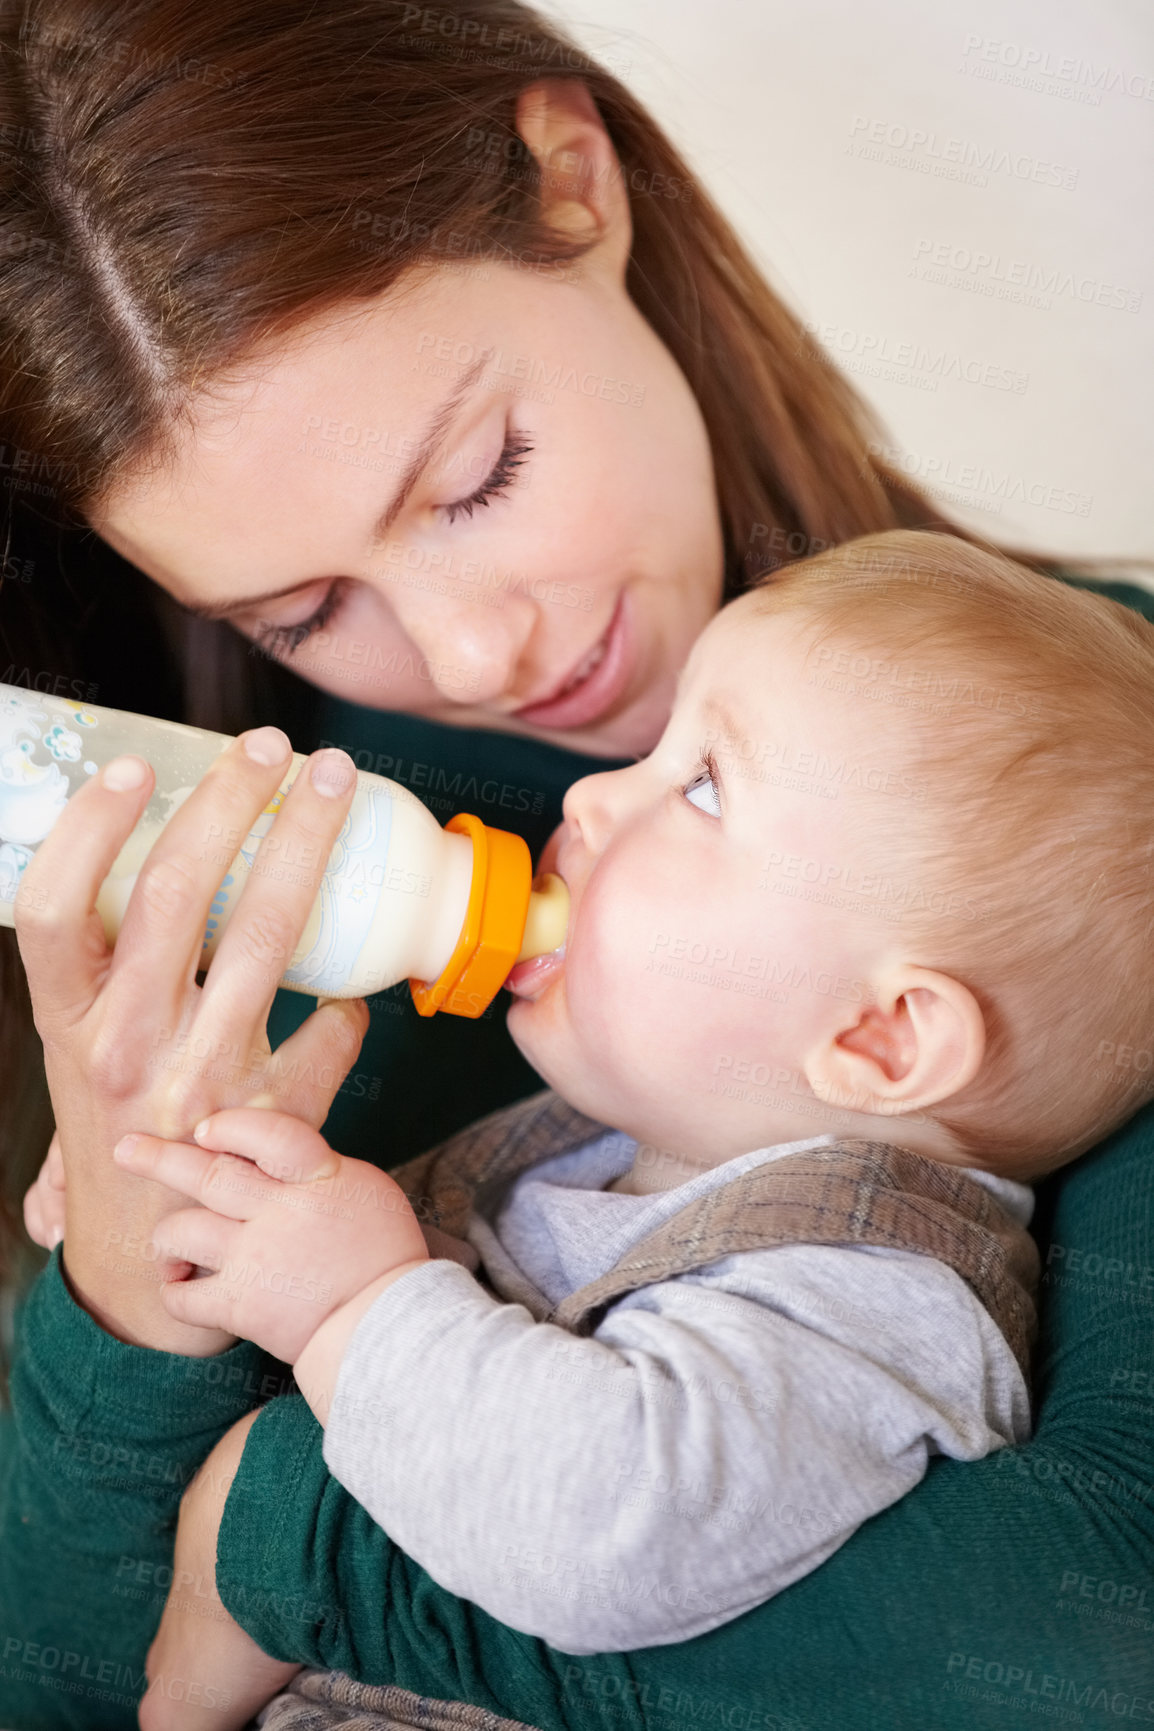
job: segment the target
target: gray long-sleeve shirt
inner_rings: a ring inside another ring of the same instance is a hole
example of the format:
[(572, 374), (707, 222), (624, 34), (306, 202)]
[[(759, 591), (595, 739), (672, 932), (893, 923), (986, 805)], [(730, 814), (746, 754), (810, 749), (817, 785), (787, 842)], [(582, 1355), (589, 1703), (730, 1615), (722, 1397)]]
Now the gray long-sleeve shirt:
[[(603, 1189), (632, 1165), (636, 1143), (614, 1131), (522, 1173), (491, 1221), (474, 1212), (467, 1232), (500, 1299), (493, 1298), (459, 1262), (433, 1259), (389, 1286), (360, 1321), (342, 1363), (323, 1449), (329, 1470), (440, 1586), (473, 1601), (499, 1620), (576, 1656), (684, 1641), (738, 1616), (820, 1565), (861, 1523), (915, 1486), (933, 1452), (971, 1461), (1030, 1434), (1029, 1394), (1014, 1355), (986, 1309), (954, 1270), (928, 1256), (876, 1247), (782, 1246), (740, 1253), (617, 1299), (590, 1337), (541, 1321), (557, 1301), (614, 1266), (624, 1251), (698, 1196), (761, 1163), (833, 1141), (827, 1135), (743, 1154), (671, 1190), (642, 1197)], [(967, 1168), (1023, 1226), (1034, 1211), (1030, 1187)]]

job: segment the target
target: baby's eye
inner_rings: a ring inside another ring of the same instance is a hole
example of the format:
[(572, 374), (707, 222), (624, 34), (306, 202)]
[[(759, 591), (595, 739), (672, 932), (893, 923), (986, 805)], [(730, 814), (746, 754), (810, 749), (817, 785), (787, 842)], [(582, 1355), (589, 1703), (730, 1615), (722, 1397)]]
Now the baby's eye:
[(703, 764), (701, 769), (683, 789), (684, 796), (687, 800), (709, 815), (721, 816), (719, 797), (712, 769), (709, 764)]

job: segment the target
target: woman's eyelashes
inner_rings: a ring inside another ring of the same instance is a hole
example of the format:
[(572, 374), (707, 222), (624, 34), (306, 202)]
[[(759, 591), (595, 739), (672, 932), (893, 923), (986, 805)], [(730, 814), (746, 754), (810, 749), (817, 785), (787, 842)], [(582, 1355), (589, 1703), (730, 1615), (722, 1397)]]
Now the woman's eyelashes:
[(490, 503), (492, 499), (509, 488), (516, 478), (517, 472), (533, 449), (533, 442), (523, 435), (508, 432), (500, 455), (486, 479), (472, 493), (460, 499), (435, 508), (444, 513), (450, 525), (460, 516), (472, 517), (474, 510)]
[[(434, 508), (444, 513), (450, 525), (461, 516), (470, 518), (478, 507), (487, 506), (492, 499), (509, 488), (517, 477), (517, 473), (533, 449), (533, 442), (524, 435), (508, 432), (501, 452), (488, 476), (473, 492), (461, 499)], [(332, 620), (342, 600), (346, 579), (337, 578), (330, 586), (319, 606), (305, 619), (290, 625), (280, 625), (265, 621), (259, 623), (254, 632), (254, 640), (259, 648), (272, 657), (281, 658), (293, 655), (309, 638)]]
[(291, 625), (276, 625), (266, 621), (259, 622), (254, 633), (254, 640), (258, 648), (271, 657), (291, 656), (316, 631), (322, 629), (335, 615), (343, 598), (344, 586), (343, 580), (338, 578), (333, 581), (319, 605), (307, 619)]
[(687, 801), (709, 815), (720, 817), (721, 813), (716, 764), (712, 751), (707, 749), (702, 752), (695, 774), (683, 788), (682, 792)]

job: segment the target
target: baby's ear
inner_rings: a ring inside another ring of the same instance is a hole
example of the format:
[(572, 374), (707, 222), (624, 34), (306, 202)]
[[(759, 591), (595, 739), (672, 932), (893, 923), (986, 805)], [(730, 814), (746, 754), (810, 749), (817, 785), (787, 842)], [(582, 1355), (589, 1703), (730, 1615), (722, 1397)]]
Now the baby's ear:
[(977, 1074), (985, 1053), (985, 1025), (979, 1006), (970, 990), (947, 974), (904, 964), (875, 985), (876, 999), (853, 1024), (814, 1049), (803, 1068), (814, 1094), (827, 1103), (866, 1113), (897, 1115), (932, 1106), (960, 1092)]

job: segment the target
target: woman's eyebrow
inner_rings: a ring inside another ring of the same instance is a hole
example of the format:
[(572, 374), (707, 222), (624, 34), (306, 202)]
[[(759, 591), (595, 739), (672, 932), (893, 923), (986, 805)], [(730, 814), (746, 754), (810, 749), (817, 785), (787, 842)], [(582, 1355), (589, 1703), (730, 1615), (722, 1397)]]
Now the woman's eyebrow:
[[(393, 498), (374, 526), (369, 541), (369, 552), (377, 551), (421, 477), (438, 452), (460, 408), (482, 373), (493, 351), (486, 349), (461, 376), (450, 393), (438, 407), (423, 438), (407, 464)], [(318, 577), (310, 577), (273, 591), (216, 604), (195, 605), (185, 602), (184, 609), (200, 619), (219, 620), (271, 601), (284, 598), (325, 579)]]
[(461, 376), (453, 390), (437, 409), (424, 438), (410, 460), (401, 478), (396, 494), (375, 525), (370, 542), (370, 551), (377, 551), (421, 476), (437, 454), (461, 406), (482, 373), (492, 353), (492, 349), (486, 349)]

